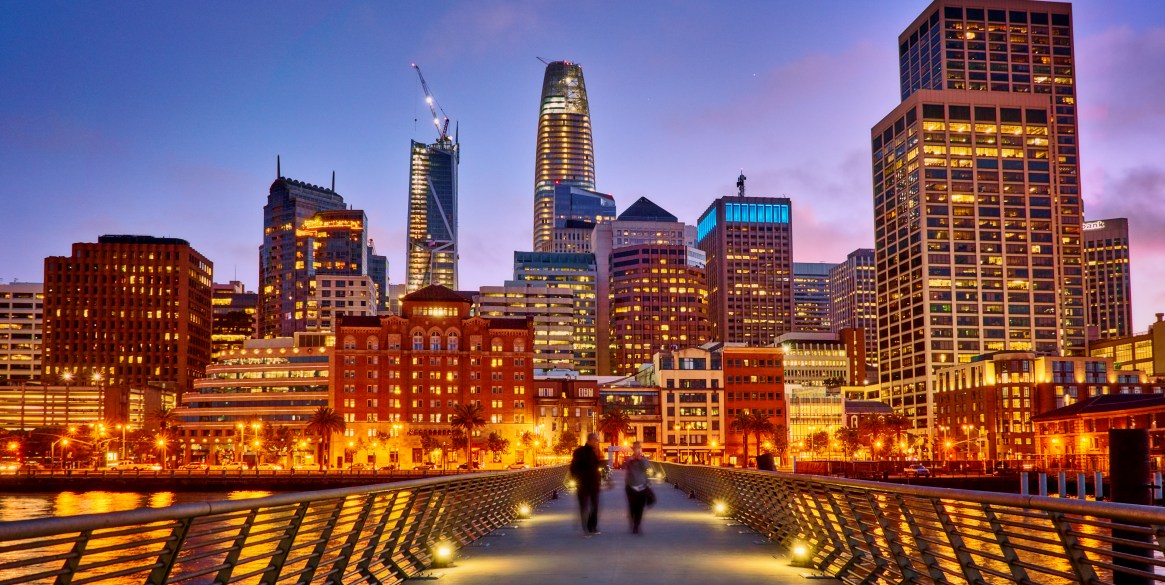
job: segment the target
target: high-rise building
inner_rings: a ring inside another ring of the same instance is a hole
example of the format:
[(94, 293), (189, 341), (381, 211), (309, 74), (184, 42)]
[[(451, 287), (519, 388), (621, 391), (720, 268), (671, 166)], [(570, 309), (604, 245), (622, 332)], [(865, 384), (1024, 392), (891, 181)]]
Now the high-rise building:
[(775, 344), (783, 350), (784, 381), (787, 385), (829, 387), (849, 386), (864, 384), (864, 341), (859, 330), (847, 329), (836, 333), (808, 332), (790, 332), (777, 336)]
[(514, 269), (513, 280), (506, 285), (531, 285), (564, 288), (571, 290), (574, 304), (573, 345), (575, 370), (582, 375), (595, 375), (599, 369), (596, 348), (596, 328), (598, 308), (597, 286), (598, 270), (594, 253), (523, 252), (518, 250), (514, 255)]
[(297, 277), (297, 265), (303, 262), (303, 258), (297, 258), (296, 235), (302, 224), (321, 211), (347, 209), (343, 199), (333, 188), (325, 188), (282, 177), (277, 164), (277, 178), (270, 187), (267, 203), (264, 207), (264, 237), (260, 252), (259, 279), (259, 336), (264, 338), (279, 337), (290, 337), (304, 321), (308, 294), (306, 284)]
[(1083, 346), (1085, 321), (1081, 240), (1082, 204), (1080, 194), (1071, 12), (1069, 3), (1019, 0), (936, 0), (899, 37), (902, 103), (871, 129), (879, 312), (879, 372), (883, 399), (921, 426), (932, 426), (934, 370), (991, 351), (1032, 351), (1042, 354), (1077, 354)]
[[(598, 302), (597, 321), (598, 369), (600, 375), (633, 373), (639, 364), (648, 362), (655, 351), (670, 349), (674, 344), (683, 347), (703, 343), (707, 338), (707, 290), (704, 252), (694, 247), (695, 226), (686, 226), (673, 215), (642, 196), (614, 220), (597, 224), (591, 240), (598, 267)], [(643, 334), (652, 338), (632, 342), (636, 347), (623, 346), (615, 337), (615, 305), (638, 298), (642, 292), (658, 313), (635, 324), (636, 303), (625, 305), (619, 317), (630, 330), (624, 330), (623, 337), (633, 330), (633, 339)], [(683, 313), (683, 333), (659, 320), (673, 312)], [(669, 259), (674, 266), (653, 272), (650, 266), (632, 267), (633, 262), (658, 263)], [(666, 307), (670, 295), (678, 293), (682, 288), (685, 307)], [(618, 370), (612, 360), (618, 350), (623, 361)], [(633, 280), (638, 272), (647, 280), (637, 285)], [(620, 253), (632, 247), (635, 251)], [(678, 278), (669, 283), (666, 278)], [(666, 335), (667, 343), (660, 345)]]
[[(350, 444), (350, 449), (339, 449), (332, 456), (352, 462), (354, 456), (374, 464), (395, 459), (407, 467), (430, 460), (429, 449), (422, 449), (424, 434), (450, 444), (453, 431), (450, 419), (458, 405), (477, 404), (488, 422), (485, 433), (496, 432), (516, 446), (522, 432), (534, 430), (533, 321), (529, 318), (483, 318), (470, 316), (471, 300), (447, 288), (435, 284), (403, 297), (402, 315), (344, 318), (337, 329), (330, 401), (347, 422), (343, 444)], [(476, 436), (472, 437), (475, 452), (484, 449), (486, 435)], [(465, 451), (449, 452), (454, 459)]]
[(376, 255), (374, 245), (370, 237), (369, 246), (368, 275), (372, 280), (376, 288), (377, 313), (388, 313), (390, 307), (389, 294), (388, 261), (386, 256)]
[(692, 261), (689, 252), (692, 248), (680, 245), (644, 244), (617, 248), (611, 252), (609, 295), (610, 308), (609, 335), (610, 368), (613, 374), (632, 375), (657, 352), (701, 345), (709, 340), (709, 326), (707, 316), (707, 283), (703, 265)]
[(709, 292), (709, 315), (713, 339), (733, 343), (763, 345), (771, 343), (775, 336), (794, 328), (794, 310), (791, 203), (787, 198), (744, 196), (742, 175), (738, 184), (741, 190), (740, 196), (722, 197), (714, 201), (697, 222), (697, 243), (706, 254)]
[[(44, 378), (58, 384), (73, 380), (106, 388), (106, 420), (132, 420), (131, 389), (162, 386), (171, 393), (191, 390), (194, 380), (203, 376), (211, 357), (212, 311), (212, 264), (185, 240), (144, 236), (101, 236), (96, 243), (75, 243), (69, 257), (49, 257), (45, 259), (44, 337), (43, 352)], [(163, 403), (145, 404), (147, 411), (162, 407)]]
[(534, 233), (533, 241), (534, 251), (553, 251), (554, 233), (557, 215), (555, 190), (559, 186), (570, 186), (592, 191), (595, 187), (594, 157), (589, 107), (581, 64), (558, 61), (547, 64), (544, 77), (539, 113), (535, 169)]
[(866, 346), (865, 350), (867, 371), (873, 374), (866, 377), (872, 383), (877, 383), (877, 314), (875, 253), (873, 249), (861, 248), (848, 254), (846, 260), (838, 264), (831, 270), (829, 279), (830, 297), (831, 325), (833, 331), (837, 332), (843, 329), (863, 329)]
[(613, 196), (566, 184), (559, 184), (554, 187), (554, 229), (552, 235), (551, 252), (586, 253), (594, 252), (591, 248), (591, 233), (597, 223), (614, 220), (616, 216), (616, 206)]
[(458, 182), (459, 142), (446, 137), (429, 145), (412, 140), (408, 207), (406, 286), (410, 293), (427, 286), (436, 284), (457, 289), (458, 231)]
[(214, 284), (212, 288), (212, 308), (213, 314), (212, 337), (212, 359), (216, 359), (227, 351), (233, 349), (241, 349), (245, 341), (256, 337), (258, 295), (254, 292), (246, 291), (244, 283), (237, 281), (231, 281), (227, 284)]
[(44, 285), (40, 283), (13, 283), (0, 285), (0, 386), (28, 380), (41, 379), (41, 349), (43, 334)]
[(1087, 287), (1089, 326), (1094, 327), (1097, 339), (1109, 339), (1129, 336), (1133, 333), (1132, 318), (1130, 253), (1128, 222), (1127, 217), (1085, 222), (1083, 226), (1084, 250)]
[(487, 318), (532, 318), (534, 325), (533, 352), (534, 368), (537, 374), (554, 369), (575, 370), (573, 341), (574, 335), (574, 293), (570, 288), (544, 285), (525, 282), (513, 282), (503, 286), (483, 286), (474, 299), (477, 306), (476, 315)]
[(794, 331), (832, 332), (830, 301), (830, 273), (837, 264), (793, 262)]

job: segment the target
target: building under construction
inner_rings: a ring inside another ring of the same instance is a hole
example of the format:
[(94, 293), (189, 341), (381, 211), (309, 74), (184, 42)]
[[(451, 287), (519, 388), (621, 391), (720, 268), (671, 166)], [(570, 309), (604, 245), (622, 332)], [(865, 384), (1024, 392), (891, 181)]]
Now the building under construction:
[(457, 171), (459, 159), (459, 145), (456, 137), (448, 134), (449, 120), (432, 95), (418, 67), (414, 65), (426, 96), (438, 134), (438, 140), (431, 144), (411, 141), (407, 250), (408, 254), (406, 280), (407, 291), (412, 292), (433, 284), (437, 284), (456, 290), (458, 286), (457, 268), (458, 248), (457, 240), (458, 204), (458, 190)]

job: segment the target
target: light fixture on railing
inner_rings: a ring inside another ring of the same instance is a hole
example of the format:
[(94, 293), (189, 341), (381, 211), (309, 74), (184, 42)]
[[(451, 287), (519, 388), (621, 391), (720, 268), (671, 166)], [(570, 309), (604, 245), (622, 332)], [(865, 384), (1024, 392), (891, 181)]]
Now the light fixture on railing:
[(455, 553), (455, 549), (452, 543), (446, 540), (442, 539), (433, 544), (431, 548), (432, 560), (432, 568), (441, 568), (451, 566)]
[(801, 541), (795, 541), (790, 549), (791, 559), (789, 564), (794, 567), (807, 568), (813, 568), (811, 562), (811, 550), (808, 544)]
[(520, 518), (529, 518), (532, 513), (532, 509), (530, 505), (525, 503), (521, 503), (517, 508), (517, 516)]
[(713, 512), (717, 517), (723, 517), (728, 515), (728, 507), (726, 503), (719, 501), (715, 501), (712, 506)]

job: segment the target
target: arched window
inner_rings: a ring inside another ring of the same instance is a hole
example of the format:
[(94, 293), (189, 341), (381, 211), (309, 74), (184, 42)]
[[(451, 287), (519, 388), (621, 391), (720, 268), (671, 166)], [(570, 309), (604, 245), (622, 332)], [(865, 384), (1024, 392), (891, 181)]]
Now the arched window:
[(525, 352), (525, 339), (515, 339), (513, 342), (513, 352)]
[(350, 350), (354, 350), (356, 347), (356, 340), (354, 336), (345, 336), (343, 344), (343, 349)]
[(459, 351), (459, 339), (456, 331), (450, 331), (448, 334), (448, 341), (447, 343), (449, 351)]
[(491, 352), (500, 352), (504, 351), (503, 348), (502, 339), (494, 337), (491, 341)]
[(366, 343), (366, 348), (369, 350), (378, 350), (378, 338), (374, 335), (368, 337)]
[(441, 346), (441, 340), (440, 336), (438, 332), (432, 332), (430, 336), (430, 351), (436, 351), (440, 350)]
[(420, 351), (424, 349), (424, 337), (422, 333), (418, 331), (413, 334), (413, 340), (412, 349), (415, 351)]

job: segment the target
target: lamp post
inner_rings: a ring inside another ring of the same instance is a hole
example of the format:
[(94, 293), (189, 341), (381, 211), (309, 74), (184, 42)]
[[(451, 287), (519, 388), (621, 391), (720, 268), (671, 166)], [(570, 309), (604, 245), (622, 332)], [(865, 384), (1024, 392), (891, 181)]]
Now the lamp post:
[(124, 423), (120, 423), (116, 426), (121, 432), (120, 457), (119, 461), (125, 461), (126, 435), (126, 431), (129, 425)]
[(70, 423), (70, 384), (74, 377), (72, 372), (64, 372), (61, 376), (65, 383), (65, 424), (67, 427)]
[(50, 461), (55, 468), (55, 448), (57, 444), (62, 444), (62, 468), (64, 468), (64, 450), (68, 448), (69, 438), (67, 437), (62, 437), (50, 445)]
[(157, 445), (161, 451), (161, 465), (163, 469), (167, 469), (166, 447), (167, 443), (164, 438), (157, 438)]

